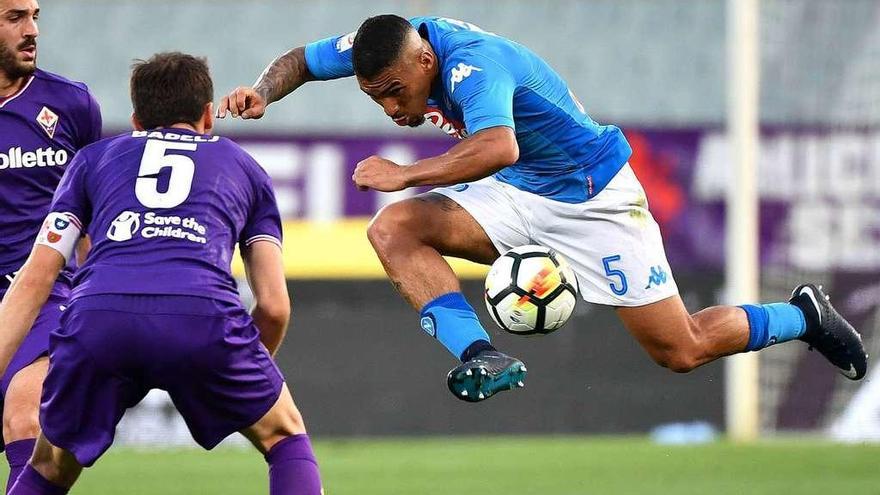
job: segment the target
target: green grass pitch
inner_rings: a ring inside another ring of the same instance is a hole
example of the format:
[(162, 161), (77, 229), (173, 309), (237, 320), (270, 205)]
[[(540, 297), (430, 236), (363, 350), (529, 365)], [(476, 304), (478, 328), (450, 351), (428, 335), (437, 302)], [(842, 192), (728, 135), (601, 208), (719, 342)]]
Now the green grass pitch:
[[(370, 440), (366, 439), (318, 441), (316, 445), (327, 495), (454, 494), (505, 495), (669, 494), (682, 495), (769, 494), (826, 495), (846, 493), (863, 495), (880, 494), (880, 446), (838, 445), (813, 441), (778, 441), (748, 446), (719, 443), (697, 446), (657, 446), (642, 438), (556, 437), (489, 437), (483, 438)], [(266, 467), (258, 453), (225, 447), (210, 453), (198, 450), (138, 451), (120, 448), (112, 450), (91, 469), (85, 471), (72, 494), (181, 494), (267, 494)]]

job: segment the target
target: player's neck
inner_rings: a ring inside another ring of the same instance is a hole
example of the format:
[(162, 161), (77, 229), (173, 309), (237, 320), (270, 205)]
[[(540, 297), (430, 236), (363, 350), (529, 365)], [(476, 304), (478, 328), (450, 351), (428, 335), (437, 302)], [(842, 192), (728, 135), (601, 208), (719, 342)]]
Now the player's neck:
[(0, 71), (0, 100), (2, 100), (12, 96), (20, 91), (26, 83), (30, 76), (15, 78), (11, 78), (4, 72)]
[(200, 134), (205, 134), (205, 126), (199, 122), (195, 125), (184, 123), (178, 123), (169, 126), (169, 128), (182, 129), (193, 131)]

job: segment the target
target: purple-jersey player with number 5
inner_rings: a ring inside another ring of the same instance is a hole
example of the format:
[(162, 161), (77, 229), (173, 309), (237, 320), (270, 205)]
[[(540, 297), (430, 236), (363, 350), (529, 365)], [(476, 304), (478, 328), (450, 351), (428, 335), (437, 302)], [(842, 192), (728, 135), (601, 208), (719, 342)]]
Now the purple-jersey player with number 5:
[[(205, 60), (179, 53), (163, 53), (135, 64), (131, 80), (134, 132), (104, 140), (80, 150), (63, 179), (32, 251), (0, 307), (0, 371), (4, 368), (50, 293), (54, 278), (71, 257), (76, 240), (86, 231), (94, 242), (87, 261), (76, 273), (69, 305), (61, 317), (61, 327), (50, 334), (50, 363), (43, 391), (40, 418), (43, 429), (32, 458), (9, 493), (18, 495), (67, 493), (84, 467), (91, 466), (112, 443), (116, 426), (127, 409), (137, 404), (151, 388), (167, 390), (198, 444), (209, 450), (234, 431), (243, 433), (268, 460), (271, 494), (320, 495), (321, 485), (317, 464), (301, 416), (272, 357), (280, 345), (288, 323), (290, 307), (282, 266), (280, 218), (268, 174), (246, 153), (230, 140), (211, 135), (213, 86)], [(237, 243), (257, 302), (250, 315), (242, 306), (229, 267)]]

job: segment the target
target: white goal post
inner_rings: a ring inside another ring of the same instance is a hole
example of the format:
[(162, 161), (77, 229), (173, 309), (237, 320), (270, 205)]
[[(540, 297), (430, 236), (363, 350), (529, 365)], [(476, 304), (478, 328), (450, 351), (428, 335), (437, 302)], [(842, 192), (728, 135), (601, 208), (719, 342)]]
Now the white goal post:
[[(731, 146), (733, 170), (728, 173), (726, 219), (726, 263), (725, 272), (727, 304), (757, 303), (759, 298), (759, 226), (757, 180), (759, 67), (759, 0), (727, 0), (727, 131)], [(752, 441), (757, 437), (760, 423), (759, 408), (759, 362), (757, 353), (745, 353), (727, 358), (725, 372), (725, 411), (728, 436), (735, 441)]]

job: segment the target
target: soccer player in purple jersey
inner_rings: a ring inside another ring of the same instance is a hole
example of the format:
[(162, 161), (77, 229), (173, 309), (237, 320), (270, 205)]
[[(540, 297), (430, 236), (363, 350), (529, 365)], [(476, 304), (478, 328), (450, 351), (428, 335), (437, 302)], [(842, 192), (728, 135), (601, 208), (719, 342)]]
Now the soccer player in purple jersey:
[[(74, 280), (69, 304), (50, 340), (50, 363), (43, 391), (40, 418), (43, 429), (32, 457), (10, 493), (16, 495), (67, 493), (84, 467), (91, 466), (112, 443), (116, 426), (126, 409), (135, 406), (151, 388), (165, 389), (182, 415), (197, 443), (209, 450), (233, 432), (242, 432), (264, 456), (269, 465), (271, 495), (320, 495), (321, 485), (318, 468), (301, 416), (272, 357), (282, 341), (291, 310), (281, 260), (281, 222), (268, 174), (246, 153), (230, 140), (211, 135), (213, 86), (205, 60), (179, 53), (164, 53), (135, 64), (131, 80), (134, 132), (103, 140), (79, 151), (61, 182), (33, 250), (0, 307), (0, 366), (2, 370), (50, 293), (53, 280), (71, 256), (74, 242), (84, 230), (92, 240), (92, 250)], [(242, 306), (229, 268), (236, 243), (240, 248), (256, 304), (250, 315)]]
[[(101, 131), (100, 109), (85, 85), (36, 68), (39, 6), (35, 0), (0, 0), (0, 299), (4, 295), (16, 271), (24, 264), (51, 203), (53, 193), (71, 159), (80, 148), (99, 139)], [(31, 330), (0, 381), (0, 397), (3, 401), (3, 442), (10, 468), (7, 489), (12, 485), (31, 454), (39, 432), (38, 414), (42, 384), (46, 374), (49, 332), (57, 327), (61, 311), (60, 306), (68, 297), (72, 266), (66, 266), (54, 282), (50, 297), (40, 311)]]

